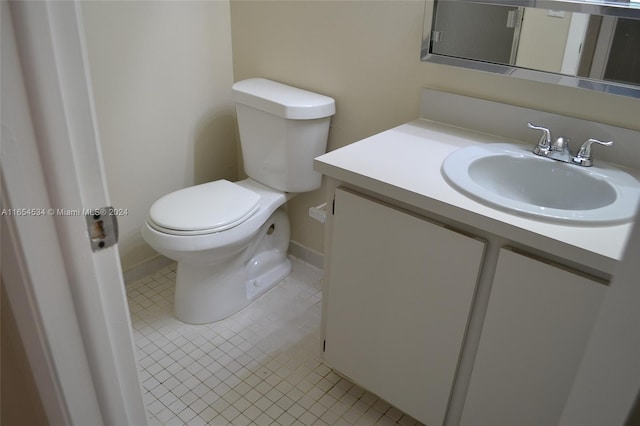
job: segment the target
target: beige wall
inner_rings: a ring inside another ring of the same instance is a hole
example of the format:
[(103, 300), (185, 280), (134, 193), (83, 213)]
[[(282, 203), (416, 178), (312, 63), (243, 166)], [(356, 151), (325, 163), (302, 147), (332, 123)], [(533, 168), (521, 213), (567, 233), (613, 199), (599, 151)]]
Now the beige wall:
[[(640, 129), (640, 123), (637, 119), (640, 101), (621, 97), (521, 80), (514, 78), (419, 62), (424, 6), (423, 0), (355, 1), (261, 1), (231, 0), (234, 80), (257, 76), (262, 76), (335, 97), (337, 110), (330, 133), (329, 149), (335, 149), (404, 122), (417, 118), (420, 87), (427, 87), (544, 110), (636, 129)], [(307, 216), (308, 207), (324, 201), (323, 189), (296, 198), (288, 204), (292, 225), (292, 240), (320, 252), (323, 248), (322, 226)]]
[[(417, 117), (419, 84), (419, 57), (423, 6), (419, 2), (385, 1), (231, 1), (234, 76), (236, 80), (257, 76), (261, 76), (331, 96), (336, 100), (337, 114), (333, 117), (328, 150), (335, 149)], [(308, 217), (308, 207), (324, 202), (324, 189), (297, 196), (288, 205), (292, 229), (292, 240), (319, 252), (323, 251), (323, 228), (321, 224)]]
[(94, 1), (82, 3), (82, 8), (97, 114), (98, 125), (111, 200), (114, 206), (128, 209), (128, 215), (119, 218), (120, 232), (119, 246), (123, 269), (128, 269), (157, 255), (141, 238), (140, 229), (153, 202), (161, 196), (177, 189), (220, 178), (235, 180), (237, 176), (235, 117), (230, 90), (233, 80), (232, 70), (229, 1)]
[[(156, 253), (142, 241), (139, 230), (152, 203), (161, 196), (176, 189), (219, 178), (237, 179), (237, 167), (234, 114), (230, 90), (231, 82), (258, 75), (332, 96), (337, 100), (337, 113), (332, 122), (328, 149), (335, 149), (417, 117), (420, 87), (428, 87), (639, 129), (637, 117), (640, 102), (636, 100), (427, 63), (419, 62), (424, 6), (423, 0), (297, 1), (249, 1), (217, 1), (179, 1), (83, 2), (82, 7), (106, 174), (113, 205), (130, 210), (128, 215), (120, 218), (120, 252), (124, 270), (152, 258)], [(296, 197), (289, 205), (293, 240), (320, 253), (323, 249), (323, 226), (308, 217), (308, 207), (324, 202), (324, 189)]]

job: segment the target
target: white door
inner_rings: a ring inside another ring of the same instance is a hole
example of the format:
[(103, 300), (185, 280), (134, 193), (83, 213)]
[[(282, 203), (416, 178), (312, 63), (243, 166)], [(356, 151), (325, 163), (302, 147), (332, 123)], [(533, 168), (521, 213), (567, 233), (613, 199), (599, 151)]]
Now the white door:
[(92, 250), (84, 215), (72, 212), (109, 206), (109, 199), (103, 170), (87, 63), (79, 4), (75, 2), (2, 2), (2, 230), (3, 284), (6, 288), (50, 424), (106, 425), (145, 425), (147, 421), (139, 383), (131, 329), (119, 259), (115, 246), (96, 251)]
[(488, 306), (460, 425), (468, 426), (487, 425), (500, 426), (517, 425), (556, 425), (571, 388), (606, 291), (605, 284), (575, 272), (502, 248), (500, 252)]
[(328, 365), (408, 414), (429, 425), (443, 425), (484, 250), (484, 243), (405, 212), (338, 188), (336, 192), (329, 280), (326, 295), (328, 299), (326, 315), (325, 360)]

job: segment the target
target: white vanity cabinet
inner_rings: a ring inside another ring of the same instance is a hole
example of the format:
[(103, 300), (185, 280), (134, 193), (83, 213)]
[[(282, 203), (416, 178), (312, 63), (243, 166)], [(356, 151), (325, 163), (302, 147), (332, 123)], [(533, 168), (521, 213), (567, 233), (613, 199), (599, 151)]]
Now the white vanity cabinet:
[(335, 191), (335, 202), (332, 226), (328, 282), (325, 291), (325, 362), (334, 369), (408, 414), (431, 426), (442, 425), (445, 416), (485, 247), (485, 243), (406, 212), (339, 188)]
[[(602, 283), (614, 273), (631, 229), (630, 223), (581, 226), (540, 220), (485, 205), (451, 187), (441, 173), (443, 162), (456, 150), (476, 145), (529, 139), (530, 135), (514, 129), (515, 124), (543, 115), (548, 122), (562, 123), (562, 128), (597, 133), (601, 127), (620, 141), (638, 139), (638, 132), (505, 105), (427, 90), (423, 91), (421, 118), (322, 155), (314, 160), (316, 170), (326, 175), (331, 193), (335, 192), (335, 215), (329, 215), (326, 230), (325, 291), (323, 295), (323, 334), (326, 338), (326, 364), (429, 426), (442, 424), (472, 426), (557, 425), (571, 389), (607, 287)], [(484, 111), (493, 118), (484, 120)]]
[(501, 249), (479, 345), (463, 410), (461, 426), (554, 425), (558, 423), (581, 360), (606, 289), (605, 285), (591, 278), (528, 257), (506, 249)]

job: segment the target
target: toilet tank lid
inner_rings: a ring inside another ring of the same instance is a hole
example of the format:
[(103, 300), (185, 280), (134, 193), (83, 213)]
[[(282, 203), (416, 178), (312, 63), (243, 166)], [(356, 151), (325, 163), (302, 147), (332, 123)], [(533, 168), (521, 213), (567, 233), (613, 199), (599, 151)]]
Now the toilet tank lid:
[(237, 82), (232, 86), (233, 98), (236, 103), (244, 104), (287, 119), (314, 119), (327, 117), (335, 114), (335, 102), (333, 98), (323, 95), (290, 86), (262, 78), (253, 78)]

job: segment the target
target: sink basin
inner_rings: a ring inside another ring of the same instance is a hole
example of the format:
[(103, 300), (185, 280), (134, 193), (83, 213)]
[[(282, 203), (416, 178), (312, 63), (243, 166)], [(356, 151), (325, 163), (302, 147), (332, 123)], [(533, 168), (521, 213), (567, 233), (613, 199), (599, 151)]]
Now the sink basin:
[(533, 155), (528, 146), (501, 143), (472, 146), (455, 151), (446, 158), (442, 167), (442, 173), (448, 183), (461, 193), (482, 203), (512, 213), (549, 221), (587, 225), (603, 225), (627, 222), (633, 220), (640, 196), (640, 183), (632, 176), (618, 169), (608, 166), (583, 167)]

